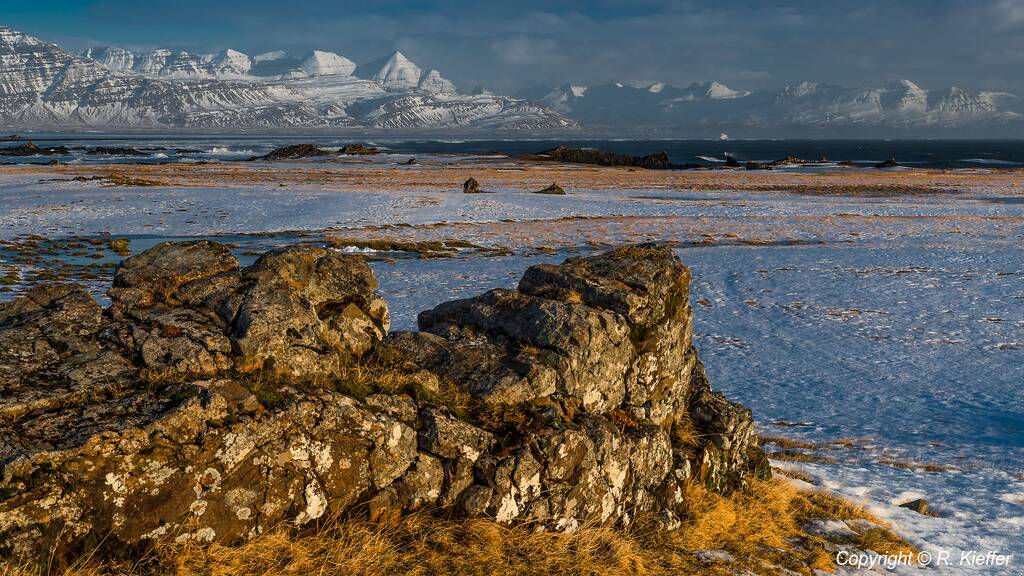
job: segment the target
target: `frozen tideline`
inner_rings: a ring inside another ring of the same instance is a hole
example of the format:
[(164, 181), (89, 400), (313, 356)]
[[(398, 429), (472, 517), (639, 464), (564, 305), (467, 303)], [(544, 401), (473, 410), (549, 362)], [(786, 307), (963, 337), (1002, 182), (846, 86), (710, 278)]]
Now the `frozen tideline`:
[[(293, 241), (380, 236), (381, 225), (409, 224), (384, 234), (411, 240), (455, 238), (507, 251), (496, 255), (471, 252), (449, 258), (427, 259), (398, 255), (372, 263), (391, 308), (393, 329), (415, 329), (417, 312), (452, 298), (468, 296), (490, 288), (514, 286), (526, 266), (595, 250), (595, 245), (648, 240), (676, 241), (681, 259), (692, 269), (696, 340), (713, 386), (752, 408), (764, 435), (803, 439), (817, 445), (813, 453), (829, 462), (776, 462), (779, 468), (811, 476), (817, 485), (846, 495), (892, 523), (897, 531), (934, 556), (950, 550), (952, 566), (898, 569), (909, 573), (1024, 574), (1024, 236), (1024, 203), (1019, 191), (977, 189), (952, 193), (873, 197), (671, 189), (594, 190), (566, 185), (570, 195), (551, 198), (498, 187), (494, 194), (464, 195), (456, 189), (344, 190), (248, 185), (237, 188), (104, 188), (95, 183), (43, 182), (39, 173), (0, 172), (0, 239), (11, 240), (33, 233), (52, 238), (108, 234), (131, 238), (133, 253), (165, 238), (219, 235), (247, 250)], [(961, 550), (1015, 554), (1009, 567), (959, 566)], [(897, 505), (923, 496), (937, 516), (923, 516)], [(0, 252), (0, 266), (28, 273)]]

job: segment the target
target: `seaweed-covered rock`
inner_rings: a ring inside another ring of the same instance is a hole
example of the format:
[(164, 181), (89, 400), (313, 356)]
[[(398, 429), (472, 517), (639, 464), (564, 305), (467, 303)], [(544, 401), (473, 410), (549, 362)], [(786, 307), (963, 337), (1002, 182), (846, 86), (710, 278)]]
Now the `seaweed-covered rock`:
[(532, 192), (536, 194), (557, 195), (565, 195), (566, 193), (563, 187), (556, 183), (552, 183), (552, 184), (540, 190)]
[(330, 155), (334, 153), (321, 149), (317, 144), (295, 144), (275, 149), (265, 155), (253, 158), (250, 160), (278, 161)]
[(623, 155), (605, 151), (587, 148), (576, 148), (561, 146), (542, 151), (530, 156), (531, 159), (542, 160), (551, 160), (565, 163), (582, 164), (590, 164), (604, 166), (615, 166), (636, 167), (648, 169), (670, 169), (683, 167), (674, 164), (670, 161), (667, 153), (663, 152), (640, 156)]
[(380, 153), (379, 148), (372, 147), (359, 143), (348, 144), (340, 148), (338, 153), (348, 155), (375, 155)]
[[(756, 443), (751, 412), (711, 390), (691, 339), (690, 274), (668, 246), (640, 245), (528, 269), (516, 290), (494, 290), (477, 297), (445, 303), (420, 315), (421, 332), (387, 333), (388, 314), (371, 271), (363, 259), (308, 245), (273, 250), (243, 269), (224, 246), (209, 242), (165, 243), (124, 261), (116, 275), (109, 308), (103, 311), (80, 287), (39, 287), (0, 309), (0, 554), (26, 562), (52, 554), (58, 567), (94, 541), (121, 549), (160, 539), (230, 542), (250, 538), (284, 521), (300, 526), (341, 513), (367, 513), (376, 520), (430, 505), (509, 522), (528, 521), (563, 531), (594, 521), (626, 525), (641, 513), (658, 515), (666, 527), (677, 526), (685, 513), (682, 496), (688, 483), (700, 482), (722, 493), (742, 486), (750, 476), (771, 473)], [(368, 393), (345, 384), (351, 370), (388, 371)]]
[(146, 151), (128, 147), (111, 147), (99, 146), (97, 147), (89, 148), (86, 152), (87, 155), (105, 155), (128, 156), (147, 156), (150, 154)]
[(24, 144), (0, 148), (0, 156), (13, 156), (17, 157), (24, 156), (55, 155), (65, 155), (70, 154), (70, 149), (64, 146), (48, 147), (41, 147), (30, 141)]

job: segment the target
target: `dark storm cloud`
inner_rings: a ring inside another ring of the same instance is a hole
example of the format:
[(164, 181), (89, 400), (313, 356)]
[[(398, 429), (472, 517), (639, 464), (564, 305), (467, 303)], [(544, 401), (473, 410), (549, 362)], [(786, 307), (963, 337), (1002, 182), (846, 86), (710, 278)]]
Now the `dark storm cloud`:
[(464, 88), (480, 84), (506, 93), (539, 84), (622, 82), (636, 84), (660, 81), (683, 86), (693, 81), (718, 80), (740, 88), (776, 87), (805, 79), (856, 86), (907, 77), (926, 87), (949, 86), (1024, 92), (1024, 0), (929, 0), (838, 2), (603, 1), (427, 2), (384, 0), (369, 2), (250, 0), (244, 2), (186, 0), (146, 4), (131, 0), (71, 0), (5, 8), (4, 22), (77, 49), (98, 42), (136, 48), (167, 47), (206, 52), (232, 47), (250, 53), (279, 49), (300, 53), (316, 48), (335, 51), (361, 63), (398, 48), (422, 66), (438, 68)]

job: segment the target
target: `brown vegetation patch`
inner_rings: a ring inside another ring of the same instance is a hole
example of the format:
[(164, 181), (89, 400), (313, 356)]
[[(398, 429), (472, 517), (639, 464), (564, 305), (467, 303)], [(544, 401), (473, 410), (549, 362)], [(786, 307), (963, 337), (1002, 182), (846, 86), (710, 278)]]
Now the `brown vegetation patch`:
[(114, 187), (162, 187), (170, 185), (161, 181), (126, 175), (125, 173), (117, 172), (104, 175), (78, 176), (66, 179), (56, 179), (53, 181), (72, 182), (89, 182), (96, 181), (103, 182), (105, 186)]
[[(662, 189), (674, 192), (701, 190), (724, 190), (778, 192), (813, 195), (872, 196), (930, 195), (938, 193), (958, 193), (979, 184), (1007, 189), (1019, 188), (1020, 171), (1012, 170), (984, 173), (926, 169), (892, 171), (866, 170), (816, 174), (784, 172), (765, 174), (742, 171), (631, 170), (626, 168), (591, 166), (574, 166), (504, 159), (492, 162), (470, 161), (433, 166), (428, 170), (399, 170), (387, 165), (304, 164), (266, 165), (242, 163), (188, 163), (124, 165), (117, 170), (127, 178), (165, 182), (183, 186), (250, 187), (256, 185), (325, 189), (387, 191), (411, 189), (461, 191), (463, 181), (472, 176), (498, 190), (538, 190), (554, 181), (568, 183), (572, 188), (603, 190), (641, 190)], [(92, 166), (2, 166), (2, 171), (80, 176), (105, 176), (103, 169)]]
[(759, 435), (759, 441), (760, 445), (773, 444), (779, 448), (784, 449), (794, 449), (813, 450), (820, 449), (819, 445), (809, 441), (782, 436), (770, 435)]
[(351, 247), (365, 249), (383, 253), (396, 252), (414, 254), (422, 258), (445, 258), (455, 256), (464, 251), (472, 251), (473, 253), (490, 255), (507, 254), (508, 250), (497, 248), (488, 248), (463, 240), (455, 239), (433, 240), (414, 240), (394, 238), (369, 238), (341, 237), (329, 235), (325, 238), (331, 245), (337, 248)]
[(920, 470), (933, 473), (952, 471), (958, 469), (954, 466), (945, 464), (915, 462), (915, 461), (890, 457), (883, 457), (875, 461), (879, 464), (890, 466), (894, 468), (912, 470)]
[[(915, 556), (920, 552), (859, 506), (824, 492), (803, 492), (785, 480), (759, 481), (725, 498), (694, 483), (685, 494), (688, 518), (677, 531), (661, 531), (654, 522), (641, 518), (626, 530), (591, 524), (571, 533), (539, 531), (532, 525), (505, 526), (486, 519), (462, 519), (422, 512), (376, 524), (361, 518), (344, 518), (327, 522), (315, 529), (300, 532), (281, 526), (239, 546), (162, 543), (134, 562), (85, 559), (61, 574), (68, 576), (96, 576), (119, 573), (189, 576), (348, 575), (358, 574), (372, 576), (461, 574), (476, 575), (522, 575), (603, 574), (618, 575), (736, 574), (747, 570), (760, 574), (784, 574), (787, 569), (803, 575), (835, 570), (833, 545), (842, 544), (886, 554), (903, 552)], [(833, 541), (807, 531), (808, 523), (821, 519), (848, 521), (856, 535)], [(47, 573), (44, 567), (25, 567), (7, 569), (4, 576), (27, 576)], [(699, 553), (717, 549), (728, 553), (732, 561), (708, 562)]]
[(815, 453), (789, 449), (772, 451), (767, 452), (768, 458), (774, 460), (810, 463), (837, 464), (837, 460), (831, 457)]

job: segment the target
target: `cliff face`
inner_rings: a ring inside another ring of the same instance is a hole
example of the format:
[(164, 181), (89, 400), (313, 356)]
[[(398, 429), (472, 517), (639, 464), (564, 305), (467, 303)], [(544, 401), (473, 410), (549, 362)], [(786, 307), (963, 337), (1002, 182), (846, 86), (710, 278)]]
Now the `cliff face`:
[(420, 332), (388, 333), (388, 312), (371, 271), (362, 259), (307, 245), (272, 251), (242, 270), (224, 245), (204, 241), (162, 244), (124, 261), (116, 273), (109, 309), (103, 310), (80, 287), (42, 287), (0, 307), (0, 546), (7, 556), (29, 558), (56, 548), (66, 555), (99, 538), (131, 546), (155, 538), (230, 542), (251, 537), (284, 520), (300, 526), (357, 507), (378, 518), (423, 507), (448, 507), (463, 515), (492, 517), (502, 522), (534, 521), (562, 531), (593, 520), (627, 526), (638, 514), (655, 516), (672, 529), (683, 515), (682, 495), (689, 483), (700, 482), (722, 493), (742, 486), (751, 475), (768, 475), (768, 466), (754, 439), (752, 413), (711, 390), (691, 338), (690, 273), (667, 246), (643, 245), (527, 269), (517, 290), (496, 290), (420, 313)]

